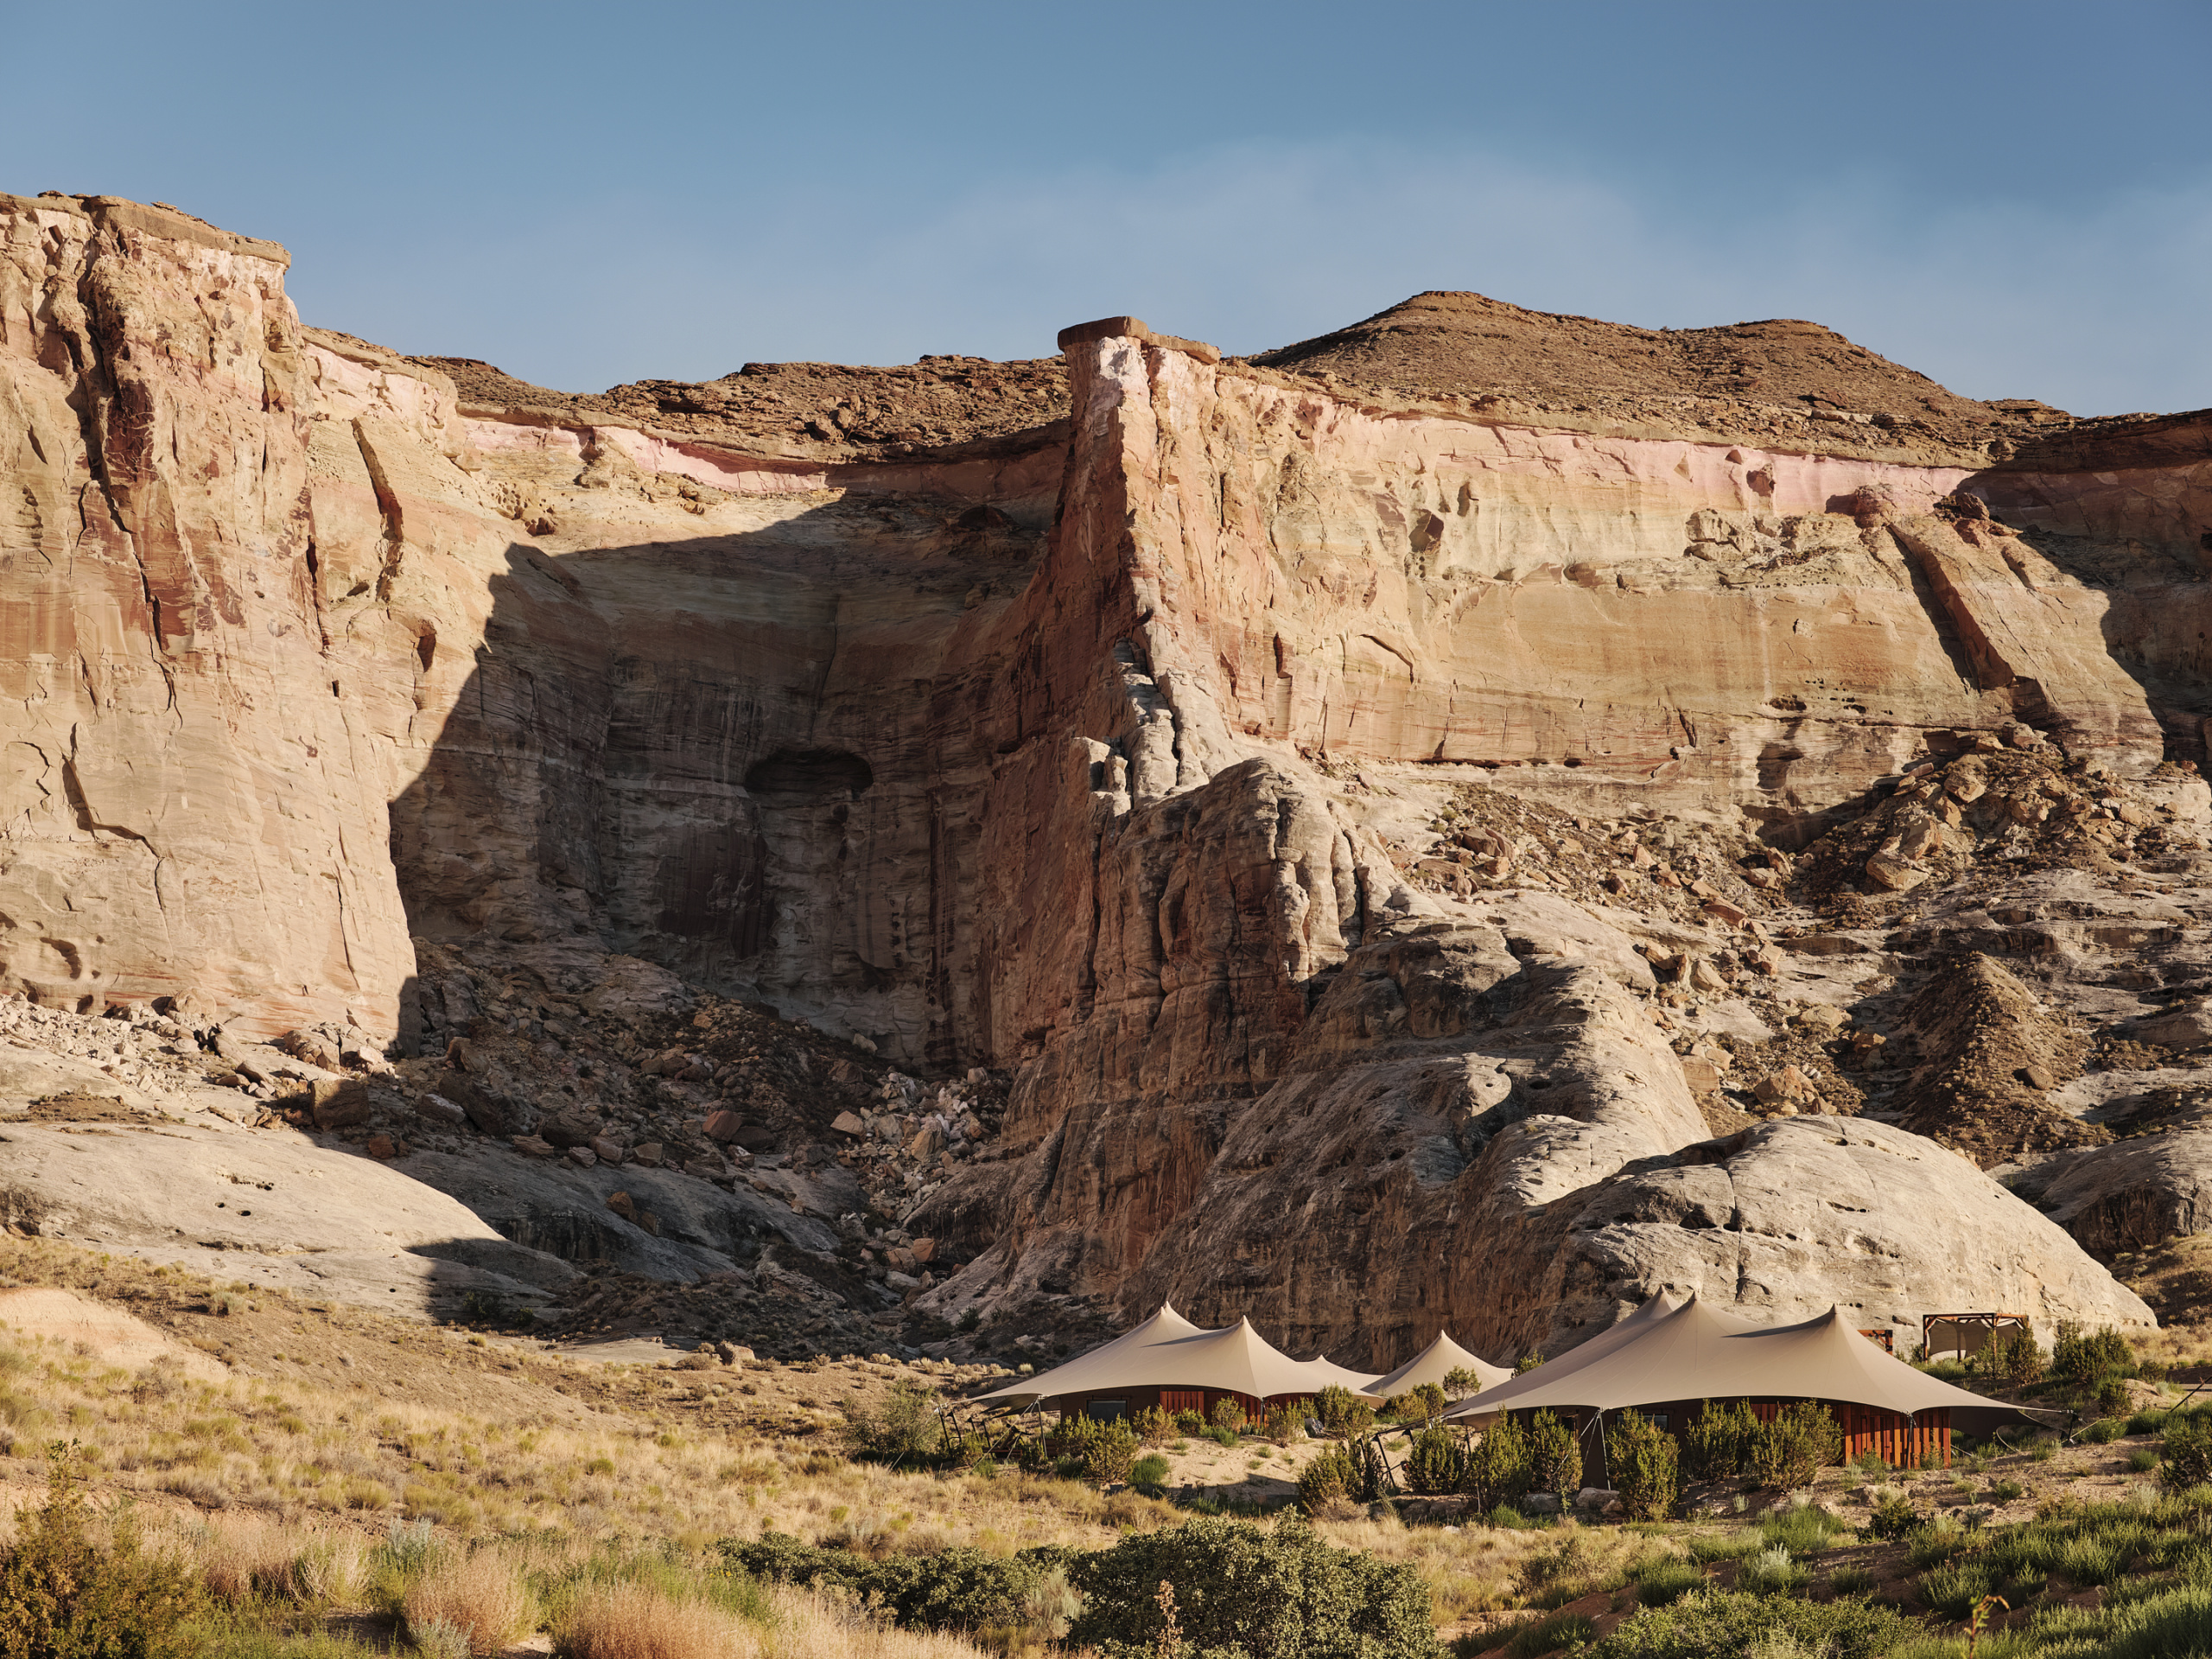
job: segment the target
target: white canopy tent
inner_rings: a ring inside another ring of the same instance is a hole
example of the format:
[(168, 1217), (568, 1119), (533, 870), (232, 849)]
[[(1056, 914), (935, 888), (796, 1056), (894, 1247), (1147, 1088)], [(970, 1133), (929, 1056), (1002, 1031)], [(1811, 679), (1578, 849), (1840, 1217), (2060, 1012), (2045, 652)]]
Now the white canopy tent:
[(1165, 1304), (1159, 1312), (1127, 1333), (1039, 1376), (1025, 1378), (980, 1397), (983, 1402), (1022, 1406), (1043, 1400), (1162, 1389), (1240, 1395), (1263, 1401), (1272, 1397), (1312, 1395), (1332, 1382), (1359, 1391), (1376, 1381), (1373, 1375), (1351, 1371), (1324, 1358), (1294, 1361), (1262, 1339), (1246, 1318), (1219, 1330), (1201, 1330)]
[(1670, 1308), (1659, 1297), (1611, 1329), (1550, 1363), (1473, 1395), (1447, 1415), (1471, 1420), (1521, 1408), (1583, 1409), (1595, 1414), (1702, 1402), (1817, 1400), (1859, 1408), (1840, 1414), (1848, 1454), (1867, 1444), (1903, 1445), (1897, 1435), (1948, 1456), (1948, 1431), (1956, 1415), (1971, 1427), (2021, 1415), (2017, 1410), (1920, 1372), (1866, 1340), (1837, 1308), (1809, 1320), (1778, 1326), (1756, 1326), (1692, 1299)]
[(1442, 1387), (1446, 1378), (1454, 1370), (1465, 1370), (1476, 1376), (1478, 1389), (1487, 1389), (1510, 1379), (1512, 1371), (1484, 1361), (1456, 1343), (1447, 1332), (1440, 1332), (1433, 1341), (1395, 1370), (1370, 1384), (1363, 1392), (1379, 1402), (1431, 1383)]

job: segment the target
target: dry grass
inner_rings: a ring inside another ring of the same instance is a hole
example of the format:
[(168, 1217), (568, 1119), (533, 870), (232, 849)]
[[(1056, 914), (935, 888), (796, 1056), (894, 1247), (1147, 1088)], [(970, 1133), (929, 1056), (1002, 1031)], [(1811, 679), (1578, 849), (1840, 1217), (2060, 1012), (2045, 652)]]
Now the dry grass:
[(403, 1606), (410, 1633), (438, 1627), (459, 1633), (472, 1655), (495, 1654), (536, 1630), (539, 1621), (537, 1601), (524, 1575), (522, 1565), (511, 1553), (495, 1547), (442, 1554), (405, 1592)]
[(241, 1604), (258, 1598), (314, 1606), (348, 1607), (359, 1602), (366, 1585), (370, 1546), (358, 1533), (339, 1527), (283, 1525), (262, 1516), (224, 1516), (171, 1534), (164, 1541), (196, 1560), (209, 1592), (225, 1600)]
[[(809, 1592), (786, 1587), (775, 1591), (771, 1600), (772, 1622), (763, 1634), (759, 1652), (764, 1659), (979, 1659), (982, 1650), (962, 1638), (947, 1634), (900, 1630), (875, 1623), (860, 1612)], [(719, 1649), (702, 1649), (671, 1656), (669, 1659), (720, 1659)]]
[(676, 1599), (647, 1584), (632, 1583), (590, 1587), (554, 1628), (555, 1651), (567, 1659), (693, 1659), (693, 1656), (727, 1655), (732, 1659), (747, 1659), (760, 1650), (758, 1632), (743, 1620), (702, 1599)]

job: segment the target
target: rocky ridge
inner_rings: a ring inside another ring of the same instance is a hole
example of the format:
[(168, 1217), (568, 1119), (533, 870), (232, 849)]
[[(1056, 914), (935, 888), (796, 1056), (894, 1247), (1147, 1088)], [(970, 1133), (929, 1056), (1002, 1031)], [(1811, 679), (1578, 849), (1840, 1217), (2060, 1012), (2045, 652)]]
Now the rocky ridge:
[[(2014, 1179), (2050, 1150), (2021, 1128), (2110, 1116), (2160, 1018), (2187, 1020), (2203, 705), (2192, 616), (2203, 605), (2202, 423), (2005, 420), (2050, 438), (2006, 450), (1937, 397), (1925, 432), (1737, 408), (1730, 432), (1638, 382), (1632, 407), (1487, 405), (1436, 382), (1392, 393), (1244, 363), (1117, 318), (1069, 332), (1061, 365), (777, 366), (713, 397), (659, 385), (575, 400), (297, 325), (269, 246), (103, 199), (5, 198), (0, 462), (29, 506), (7, 527), (0, 664), (23, 709), (0, 798), (0, 964), (42, 1020), (138, 1010), (220, 1044), (278, 1037), (339, 1064), (303, 1080), (244, 1050), (253, 1117), (205, 1132), (351, 1159), (445, 1195), (510, 1252), (497, 1294), (619, 1314), (621, 1299), (560, 1278), (578, 1268), (691, 1287), (725, 1337), (753, 1320), (780, 1341), (953, 1340), (1118, 1319), (1164, 1294), (1199, 1318), (1250, 1311), (1293, 1343), (1376, 1359), (1445, 1323), (1496, 1355), (1572, 1340), (1663, 1285), (1789, 1313), (1835, 1299), (1908, 1330), (1929, 1298), (2129, 1323), (2145, 1313), (2056, 1226), (1907, 1120)], [(2042, 1008), (1943, 1020), (1904, 1005), (1955, 952), (1997, 959)], [(1811, 352), (1871, 385), (1895, 366), (1790, 335), (1776, 372)], [(2013, 1049), (2061, 1061), (2050, 1088), (1990, 1081)], [(1916, 1041), (1948, 1054), (1915, 1089), (1889, 1060)], [(2157, 943), (2164, 967), (2115, 970), (2120, 938)], [(163, 1129), (72, 1137), (95, 1154)]]

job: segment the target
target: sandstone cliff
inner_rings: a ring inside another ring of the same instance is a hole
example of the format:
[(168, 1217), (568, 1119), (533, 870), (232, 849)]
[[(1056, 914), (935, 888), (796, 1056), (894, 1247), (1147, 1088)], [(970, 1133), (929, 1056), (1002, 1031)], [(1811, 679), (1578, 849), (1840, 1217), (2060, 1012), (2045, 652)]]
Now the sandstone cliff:
[[(0, 984), (79, 1011), (171, 996), (194, 1023), (257, 1037), (326, 1021), (427, 1056), (472, 1027), (417, 953), (495, 946), (556, 995), (587, 997), (618, 953), (776, 1010), (918, 1072), (1012, 1075), (994, 1161), (922, 1173), (900, 1217), (969, 1262), (921, 1306), (995, 1314), (1056, 1300), (1124, 1312), (1164, 1294), (1200, 1317), (1249, 1307), (1300, 1341), (1373, 1359), (1445, 1322), (1496, 1357), (1567, 1338), (1662, 1284), (1798, 1313), (1844, 1299), (1874, 1324), (1959, 1300), (2126, 1323), (2145, 1313), (2054, 1225), (1929, 1140), (1834, 1119), (1752, 1129), (1681, 1052), (1722, 1040), (1778, 1053), (1791, 1008), (1832, 997), (1871, 1021), (1891, 988), (1846, 991), (1779, 969), (1773, 943), (1815, 919), (1785, 879), (1789, 851), (1859, 817), (1897, 773), (2012, 733), (2129, 779), (2202, 757), (2209, 421), (2075, 422), (2038, 405), (1974, 405), (1806, 324), (1620, 342), (1601, 325), (1516, 313), (1510, 363), (1453, 344), (1490, 302), (1432, 296), (1418, 351), (1395, 324), (1241, 364), (1122, 318), (1070, 331), (1061, 365), (931, 359), (908, 371), (754, 365), (720, 383), (554, 395), (466, 359), (413, 359), (298, 323), (283, 292), (283, 253), (162, 208), (56, 196), (2, 199), (0, 667), (10, 690), (0, 798)], [(1453, 850), (1454, 801), (1527, 802), (1563, 863), (1616, 851), (1635, 892), (1535, 874), (1525, 833)], [(1668, 821), (1719, 837), (1690, 909), (1644, 876)], [(1809, 1182), (1857, 1195), (1808, 1218), (1777, 1197)], [(602, 1084), (568, 1060), (577, 1109)]]

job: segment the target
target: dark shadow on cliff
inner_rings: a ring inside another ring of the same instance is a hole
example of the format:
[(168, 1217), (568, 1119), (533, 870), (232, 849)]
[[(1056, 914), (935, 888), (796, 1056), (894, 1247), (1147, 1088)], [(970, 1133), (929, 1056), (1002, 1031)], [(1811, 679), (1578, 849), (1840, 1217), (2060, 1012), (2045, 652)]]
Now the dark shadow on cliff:
[[(871, 999), (927, 996), (950, 795), (987, 774), (988, 754), (952, 748), (945, 734), (972, 740), (988, 712), (990, 683), (947, 672), (1027, 582), (1041, 555), (1043, 533), (953, 503), (846, 496), (754, 531), (563, 551), (517, 542), (490, 583), (492, 610), (458, 695), (438, 683), (453, 642), (426, 645), (428, 702), (451, 709), (425, 766), (391, 804), (392, 854), (412, 934), (433, 941), (528, 946), (582, 973), (601, 952), (639, 957), (721, 994), (787, 1007), (797, 1017), (849, 1004), (862, 1031)], [(402, 1049), (459, 1033), (469, 1023), (418, 982), (402, 1000)]]

